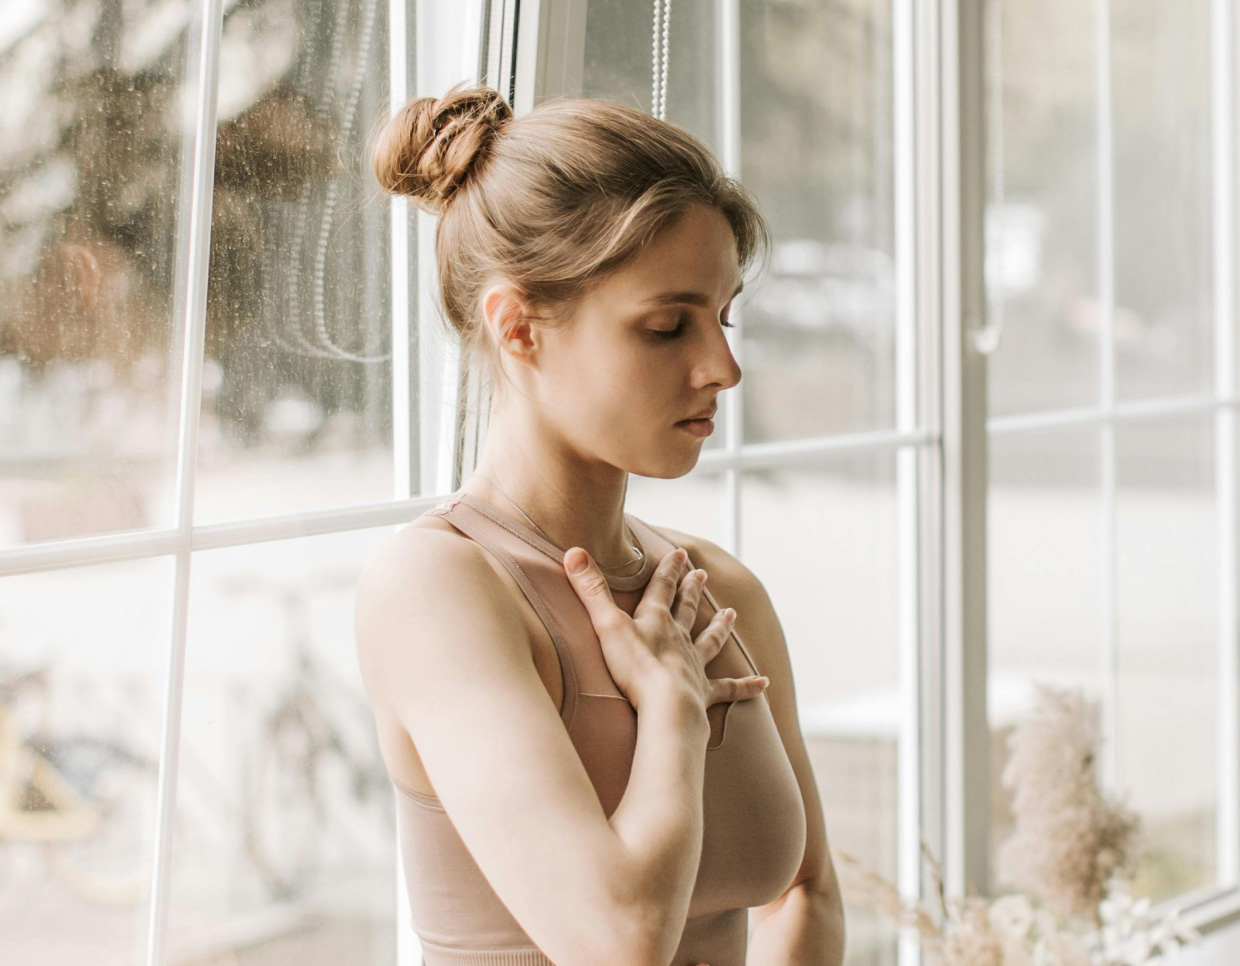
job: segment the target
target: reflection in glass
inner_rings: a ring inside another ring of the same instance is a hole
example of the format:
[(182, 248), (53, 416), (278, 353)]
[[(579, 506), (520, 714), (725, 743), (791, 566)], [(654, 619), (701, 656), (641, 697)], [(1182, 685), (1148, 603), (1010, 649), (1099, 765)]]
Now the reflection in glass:
[(180, 361), (172, 344), (178, 232), (185, 230), (176, 208), (186, 116), (181, 101), (193, 93), (183, 87), (189, 6), (146, 3), (7, 0), (0, 8), (0, 451), (6, 455), (2, 481), (10, 499), (0, 500), (0, 546), (169, 525)]
[[(817, 781), (832, 848), (849, 852), (892, 881), (896, 881), (899, 702), (897, 639), (897, 512), (892, 455), (843, 458), (823, 466), (746, 472), (743, 484), (741, 560), (763, 581), (783, 628), (796, 682), (798, 713)], [(888, 966), (895, 963), (895, 933), (885, 918), (864, 908), (847, 908), (849, 963)]]
[(0, 923), (0, 961), (58, 966), (81, 963), (126, 964), (140, 963), (149, 925), (156, 806), (172, 560), (162, 558), (5, 576), (0, 595)]
[(388, 206), (380, 198), (363, 149), (372, 120), (383, 115), (387, 97), (387, 4), (374, 0), (292, 2), (288, 0), (235, 5), (225, 17), (221, 43), (221, 83), (197, 488), (197, 521), (284, 511), (386, 497), (391, 493)]
[(195, 965), (223, 952), (241, 956), (261, 946), (274, 962), (314, 966), (342, 963), (389, 963), (393, 954), (396, 844), (392, 792), (379, 752), (375, 727), (357, 666), (352, 626), (353, 592), (359, 572), (391, 530), (386, 528), (197, 553), (193, 563), (168, 934), (169, 962)]

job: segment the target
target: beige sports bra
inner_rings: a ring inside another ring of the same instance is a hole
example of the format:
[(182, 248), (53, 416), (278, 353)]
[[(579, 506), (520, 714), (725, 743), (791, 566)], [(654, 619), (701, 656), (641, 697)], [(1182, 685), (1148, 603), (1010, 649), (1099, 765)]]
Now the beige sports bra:
[[(671, 966), (744, 966), (748, 936), (747, 908), (775, 900), (791, 884), (803, 858), (806, 836), (804, 805), (794, 773), (774, 723), (766, 695), (728, 704), (720, 739), (707, 749), (704, 776), (704, 836), (700, 864), (681, 940)], [(564, 682), (562, 719), (608, 817), (614, 812), (627, 786), (637, 735), (637, 713), (612, 680), (590, 619), (563, 571), (564, 552), (521, 521), (474, 495), (460, 491), (427, 512), (441, 517), (503, 562), (545, 625), (558, 654)], [(535, 946), (487, 882), (438, 798), (405, 787), (393, 779), (397, 792), (397, 824), (412, 925), (422, 944), (424, 966), (554, 966)], [(637, 517), (624, 515), (647, 557), (638, 574), (607, 579), (617, 605), (632, 614), (660, 558), (676, 545)], [(705, 670), (710, 678), (759, 673), (735, 632)], [(704, 588), (703, 597), (717, 610), (713, 596)]]

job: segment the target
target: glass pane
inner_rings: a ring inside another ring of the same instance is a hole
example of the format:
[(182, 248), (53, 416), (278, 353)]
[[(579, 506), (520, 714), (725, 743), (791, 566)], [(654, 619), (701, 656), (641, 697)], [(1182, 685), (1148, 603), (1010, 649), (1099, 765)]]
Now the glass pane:
[(1013, 830), (1008, 790), (998, 781), (1008, 759), (1007, 741), (1013, 727), (1031, 711), (1035, 682), (1082, 689), (1095, 700), (1100, 696), (1102, 663), (1102, 604), (1101, 503), (1098, 466), (1098, 429), (1092, 426), (992, 435), (990, 441), (988, 513), (988, 709), (992, 746), (992, 797), (991, 824), (992, 892), (1000, 894), (1008, 889), (996, 860), (998, 848)]
[(389, 218), (362, 146), (388, 98), (386, 4), (374, 0), (266, 2), (233, 6), (223, 25), (211, 263), (196, 498), (197, 522), (388, 497), (392, 494), (389, 261)]
[[(594, 0), (588, 4), (582, 96), (604, 98), (652, 112), (654, 23), (652, 4)], [(716, 45), (713, 41), (719, 28), (718, 4), (707, 0), (676, 0), (666, 27), (668, 48), (665, 117), (694, 134), (718, 152), (719, 148), (718, 85)], [(660, 29), (657, 40), (662, 50), (664, 32)]]
[(374, 722), (358, 670), (352, 626), (353, 592), (359, 572), (391, 531), (390, 527), (197, 553), (193, 563), (168, 941), (170, 964), (251, 961), (312, 966), (393, 962), (395, 941), (396, 847), (393, 793), (379, 754)]
[(0, 609), (0, 961), (68, 966), (86, 961), (113, 966), (145, 964), (154, 858), (154, 836), (173, 563), (166, 557), (3, 577)]
[[(899, 697), (897, 655), (897, 516), (893, 456), (886, 454), (837, 459), (823, 466), (746, 472), (743, 484), (743, 561), (765, 583), (785, 633), (796, 684), (798, 713), (818, 784), (832, 849), (850, 853), (893, 882), (896, 878)], [(888, 966), (895, 963), (895, 934), (886, 918), (861, 907), (847, 908), (849, 963)]]
[(770, 271), (739, 304), (743, 310), (745, 441), (763, 442), (893, 427), (894, 419), (894, 276), (893, 151), (891, 3), (874, 0), (825, 0), (819, 3), (792, 4), (771, 2), (741, 4), (742, 179), (759, 200), (776, 236)]
[[(1099, 750), (1117, 761), (1116, 789), (1141, 816), (1144, 832), (1133, 894), (1163, 900), (1215, 881), (1218, 711), (1216, 694), (1217, 530), (1213, 477), (1211, 417), (1194, 416), (1116, 425), (1115, 588), (1118, 678), (1112, 682), (1107, 671), (1104, 618), (1103, 502), (1099, 482), (1096, 426), (992, 437), (989, 518), (990, 723), (994, 735), (992, 845), (996, 849), (1013, 828), (1007, 793), (997, 780), (1007, 760), (1006, 738), (1029, 709), (1035, 681), (1082, 688), (1094, 700), (1115, 702), (1118, 732), (1114, 745)], [(995, 867), (995, 891), (1008, 887)]]
[(988, 316), (1003, 321), (1002, 340), (989, 358), (989, 413), (1000, 415), (1097, 404), (1098, 398), (1098, 181), (1095, 4), (1067, 0), (988, 0), (986, 130), (987, 207), (985, 227)]
[(1162, 899), (1216, 881), (1215, 844), (1219, 712), (1216, 698), (1217, 542), (1225, 537), (1218, 527), (1213, 474), (1213, 429), (1209, 417), (1167, 419), (1119, 427), (1116, 434), (1117, 494), (1118, 745), (1118, 778), (1121, 788), (1132, 791), (1132, 805), (1143, 815), (1145, 847), (1136, 891)]
[(1212, 377), (1211, 293), (1212, 273), (1210, 39), (1210, 0), (1186, 0), (1170, 4), (1154, 0), (1129, 0), (1115, 5), (1112, 16), (1114, 105), (1116, 310), (1115, 323), (1117, 396), (1122, 399), (1209, 391)]
[(193, 84), (184, 84), (189, 5), (165, 4), (156, 11), (140, 3), (71, 3), (66, 0), (5, 0), (0, 11), (0, 451), (6, 455), (0, 477), (8, 498), (0, 501), (0, 546), (170, 525), (180, 370), (176, 265), (188, 219), (177, 203), (184, 195), (182, 145), (192, 119)]

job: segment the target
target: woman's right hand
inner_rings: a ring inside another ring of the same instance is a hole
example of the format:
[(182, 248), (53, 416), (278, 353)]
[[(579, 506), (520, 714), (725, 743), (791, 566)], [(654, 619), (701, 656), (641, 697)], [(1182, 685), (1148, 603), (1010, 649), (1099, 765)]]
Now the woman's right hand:
[[(716, 656), (728, 640), (735, 614), (731, 607), (718, 610), (696, 640), (691, 637), (706, 576), (705, 571), (689, 567), (687, 553), (680, 547), (668, 552), (661, 559), (631, 617), (615, 603), (605, 578), (587, 552), (576, 546), (565, 553), (564, 564), (568, 579), (589, 613), (612, 678), (640, 714), (643, 700), (654, 694), (680, 691), (698, 700), (704, 710), (715, 704), (757, 697), (768, 683), (762, 676), (707, 678), (704, 667)], [(571, 568), (584, 557), (586, 566), (577, 574)]]

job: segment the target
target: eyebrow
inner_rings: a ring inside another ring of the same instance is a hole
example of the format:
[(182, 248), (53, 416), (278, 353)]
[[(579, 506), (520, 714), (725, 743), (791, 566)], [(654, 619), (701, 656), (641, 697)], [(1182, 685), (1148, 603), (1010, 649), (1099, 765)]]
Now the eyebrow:
[[(660, 294), (646, 300), (642, 304), (668, 305), (675, 304), (688, 304), (700, 306), (705, 306), (709, 304), (710, 298), (707, 294), (690, 291), (679, 291)], [(730, 298), (735, 298), (743, 289), (744, 283), (742, 280)]]

